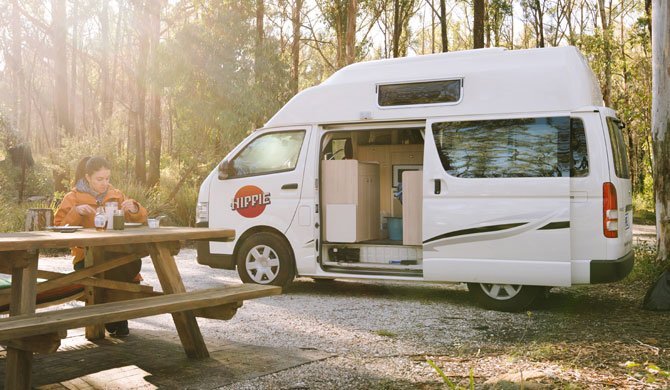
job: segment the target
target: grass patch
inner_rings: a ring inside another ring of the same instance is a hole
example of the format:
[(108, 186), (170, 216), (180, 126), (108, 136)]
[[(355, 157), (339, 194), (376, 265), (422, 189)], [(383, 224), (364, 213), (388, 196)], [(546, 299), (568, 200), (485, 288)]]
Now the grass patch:
[(645, 209), (634, 209), (633, 221), (635, 224), (650, 225), (655, 225), (656, 219), (655, 212), (651, 210)]
[(381, 329), (383, 330), (377, 330), (373, 332), (379, 336), (391, 338), (396, 338), (397, 336), (397, 334), (393, 332), (387, 330)]

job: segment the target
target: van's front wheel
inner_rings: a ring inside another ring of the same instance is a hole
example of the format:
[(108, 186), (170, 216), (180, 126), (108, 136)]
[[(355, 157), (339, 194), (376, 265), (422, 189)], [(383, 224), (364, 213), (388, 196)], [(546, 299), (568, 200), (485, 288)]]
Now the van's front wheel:
[(239, 276), (244, 283), (251, 283), (280, 286), (286, 288), (292, 281), (294, 277), (294, 272), (293, 259), (291, 253), (286, 244), (280, 237), (275, 234), (267, 232), (256, 233), (246, 239), (239, 248), (237, 259), (237, 268)]
[(533, 303), (544, 291), (543, 287), (521, 285), (480, 283), (468, 283), (468, 289), (471, 294), (477, 303), (488, 309), (510, 312), (520, 311), (528, 309)]

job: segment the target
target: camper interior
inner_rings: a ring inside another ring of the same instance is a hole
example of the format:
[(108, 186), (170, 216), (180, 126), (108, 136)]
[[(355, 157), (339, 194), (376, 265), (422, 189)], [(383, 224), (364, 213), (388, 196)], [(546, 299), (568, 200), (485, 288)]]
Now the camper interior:
[(422, 239), (421, 234), (422, 212), (422, 192), (423, 136), (424, 126), (415, 124), (401, 127), (378, 128), (361, 130), (336, 130), (327, 132), (322, 139), (321, 172), (322, 247), (321, 258), (322, 266), (330, 271), (382, 274), (422, 275)]

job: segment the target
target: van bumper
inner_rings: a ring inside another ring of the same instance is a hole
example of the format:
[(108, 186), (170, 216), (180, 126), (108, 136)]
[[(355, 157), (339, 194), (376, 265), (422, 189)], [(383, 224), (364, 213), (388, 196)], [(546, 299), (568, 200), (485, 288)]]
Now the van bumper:
[[(219, 254), (212, 254), (210, 251), (210, 241), (196, 241), (197, 261), (200, 264), (209, 266), (213, 268), (231, 269), (235, 269), (235, 263), (233, 255)], [(208, 222), (201, 222), (196, 224), (196, 227), (209, 227)]]
[(592, 260), (590, 263), (590, 283), (592, 284), (613, 282), (624, 279), (632, 270), (634, 263), (634, 252), (630, 251), (629, 253), (622, 257), (615, 260)]

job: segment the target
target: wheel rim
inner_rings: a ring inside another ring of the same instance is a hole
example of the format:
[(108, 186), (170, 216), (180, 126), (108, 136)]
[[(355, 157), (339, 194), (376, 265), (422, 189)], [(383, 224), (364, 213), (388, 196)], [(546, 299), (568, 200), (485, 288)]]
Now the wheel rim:
[(248, 275), (255, 283), (264, 284), (268, 284), (274, 281), (278, 275), (280, 267), (280, 262), (277, 253), (270, 247), (266, 245), (259, 245), (252, 248), (247, 255), (245, 261), (246, 270)]
[(498, 300), (508, 300), (513, 298), (519, 294), (523, 286), (522, 285), (500, 284), (483, 284), (483, 283), (479, 285), (486, 295), (493, 299)]

